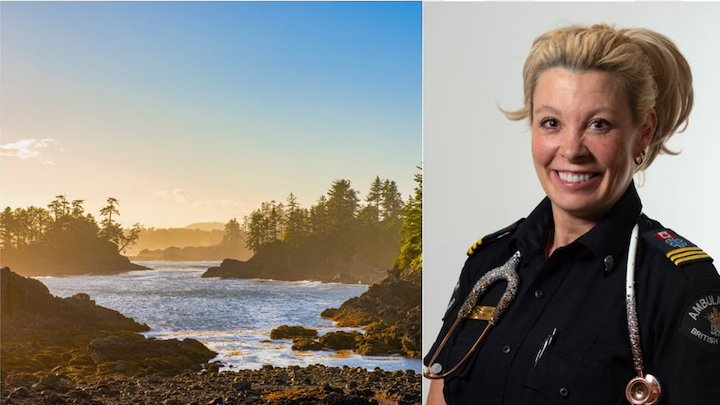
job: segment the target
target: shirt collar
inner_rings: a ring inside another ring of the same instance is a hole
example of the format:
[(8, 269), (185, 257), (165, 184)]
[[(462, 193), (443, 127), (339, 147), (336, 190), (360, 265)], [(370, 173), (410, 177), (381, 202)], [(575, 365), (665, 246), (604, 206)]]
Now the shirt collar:
[[(614, 263), (619, 263), (620, 256), (627, 246), (629, 236), (633, 227), (637, 221), (642, 209), (642, 204), (632, 181), (623, 195), (598, 223), (594, 227), (571, 244), (580, 244), (586, 247), (595, 257), (599, 262), (603, 262), (607, 256), (612, 256)], [(519, 225), (518, 229), (509, 240), (509, 247), (512, 253), (519, 249), (524, 256), (528, 257), (543, 252), (548, 232), (553, 222), (550, 198), (545, 197), (525, 220)]]

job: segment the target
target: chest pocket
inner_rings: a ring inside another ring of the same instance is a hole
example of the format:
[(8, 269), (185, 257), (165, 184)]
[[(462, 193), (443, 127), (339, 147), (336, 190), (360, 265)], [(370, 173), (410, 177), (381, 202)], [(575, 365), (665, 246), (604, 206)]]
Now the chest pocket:
[(624, 403), (624, 387), (633, 375), (627, 375), (627, 371), (621, 367), (604, 367), (580, 356), (552, 345), (547, 347), (536, 368), (530, 371), (522, 383), (529, 397), (535, 402), (549, 403), (596, 404), (619, 404)]

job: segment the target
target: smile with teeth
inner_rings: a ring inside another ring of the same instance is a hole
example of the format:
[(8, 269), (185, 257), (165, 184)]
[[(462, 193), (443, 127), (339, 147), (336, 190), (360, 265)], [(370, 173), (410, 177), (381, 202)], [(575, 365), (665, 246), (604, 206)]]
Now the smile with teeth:
[(558, 174), (561, 180), (571, 183), (579, 183), (587, 181), (591, 178), (595, 176), (594, 174), (577, 174), (561, 172), (558, 171)]

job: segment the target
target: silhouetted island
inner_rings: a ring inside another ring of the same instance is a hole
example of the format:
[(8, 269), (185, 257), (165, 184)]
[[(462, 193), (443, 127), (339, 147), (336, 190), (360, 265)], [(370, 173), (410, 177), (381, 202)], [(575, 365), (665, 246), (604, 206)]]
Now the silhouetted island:
[(136, 224), (130, 229), (123, 229), (121, 224), (117, 222), (119, 201), (111, 196), (107, 201), (108, 205), (100, 210), (102, 220), (98, 222), (92, 214), (86, 213), (83, 207), (84, 200), (68, 200), (65, 195), (60, 195), (48, 205), (48, 210), (39, 207), (15, 208), (6, 207), (0, 214), (0, 246), (2, 250), (0, 257), (0, 266), (13, 268), (16, 273), (27, 276), (43, 276), (91, 274), (113, 274), (135, 270), (148, 270), (148, 267), (131, 263), (122, 253), (136, 242), (140, 225)]
[(308, 280), (329, 282), (373, 284), (380, 281), (386, 277), (387, 271), (364, 262), (356, 256), (346, 259), (330, 255), (322, 256), (311, 250), (295, 247), (280, 240), (261, 247), (257, 253), (247, 261), (225, 259), (219, 267), (211, 267), (201, 276), (205, 278), (215, 277), (225, 279), (230, 278), (253, 279), (268, 279), (288, 281)]

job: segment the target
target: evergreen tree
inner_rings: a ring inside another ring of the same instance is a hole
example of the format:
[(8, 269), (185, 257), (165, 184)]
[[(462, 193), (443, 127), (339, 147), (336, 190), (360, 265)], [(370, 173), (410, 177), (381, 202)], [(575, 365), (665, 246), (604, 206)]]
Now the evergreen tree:
[[(397, 261), (399, 268), (422, 268), (422, 173), (415, 175), (416, 188), (414, 188), (415, 194), (409, 197), (408, 201), (404, 208), (404, 222), (401, 231), (404, 237), (401, 242), (402, 246)], [(418, 169), (422, 170), (419, 166)]]
[(398, 189), (395, 181), (385, 180), (382, 187), (381, 211), (384, 223), (389, 223), (402, 217), (402, 213), (403, 203), (401, 194)]
[(246, 247), (255, 253), (257, 253), (260, 247), (264, 242), (264, 233), (262, 227), (263, 218), (261, 210), (254, 210), (250, 215), (244, 217), (243, 225), (243, 229), (245, 233), (246, 241)]
[(129, 247), (136, 243), (140, 232), (140, 224), (135, 223), (126, 236), (122, 228), (121, 224), (113, 219), (113, 214), (119, 216), (120, 214), (118, 207), (119, 203), (117, 199), (110, 197), (107, 200), (107, 205), (100, 210), (100, 214), (105, 217), (101, 222), (101, 227), (98, 234), (101, 238), (110, 242), (116, 245), (120, 253), (124, 252)]
[(238, 244), (242, 239), (242, 233), (240, 225), (235, 217), (228, 222), (224, 226), (224, 233), (222, 243), (224, 245), (228, 245), (230, 246)]
[(16, 247), (15, 239), (18, 231), (18, 224), (13, 211), (10, 207), (6, 207), (0, 215), (0, 246), (4, 249), (10, 249)]
[(383, 200), (383, 182), (378, 175), (371, 184), (368, 194), (365, 200), (369, 205), (375, 208), (376, 217), (375, 218), (378, 223), (380, 220), (380, 206)]
[(39, 243), (45, 233), (49, 230), (53, 223), (52, 217), (48, 211), (42, 208), (31, 206), (27, 208), (27, 210), (29, 223), (28, 223), (30, 238), (30, 243)]
[(100, 210), (100, 215), (105, 217), (101, 222), (101, 228), (99, 236), (104, 239), (119, 245), (123, 234), (121, 226), (113, 220), (112, 215), (115, 214), (119, 217), (120, 213), (117, 207), (119, 203), (117, 199), (111, 197), (107, 199), (107, 205)]
[(327, 198), (323, 194), (318, 200), (317, 204), (311, 206), (309, 218), (310, 233), (317, 235), (327, 235), (330, 231)]
[(329, 233), (334, 243), (332, 248), (333, 252), (341, 257), (351, 257), (355, 252), (355, 247), (357, 227), (356, 212), (357, 214), (359, 201), (356, 190), (352, 189), (350, 180), (335, 180), (327, 194), (329, 198), (327, 202), (328, 211)]
[(309, 215), (307, 210), (300, 207), (296, 197), (292, 192), (287, 198), (286, 219), (287, 217), (283, 238), (282, 240), (294, 246), (300, 246), (308, 235), (307, 231), (308, 225)]

